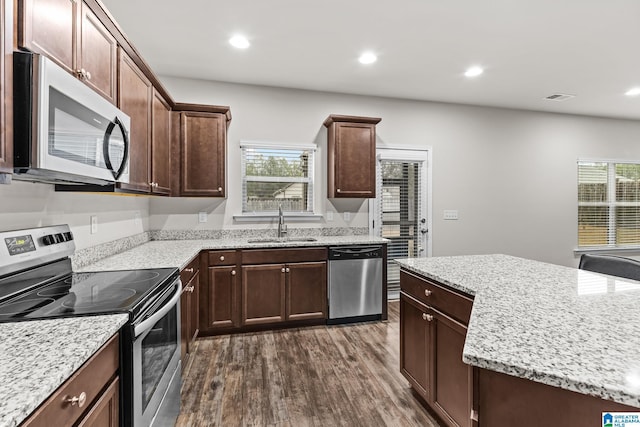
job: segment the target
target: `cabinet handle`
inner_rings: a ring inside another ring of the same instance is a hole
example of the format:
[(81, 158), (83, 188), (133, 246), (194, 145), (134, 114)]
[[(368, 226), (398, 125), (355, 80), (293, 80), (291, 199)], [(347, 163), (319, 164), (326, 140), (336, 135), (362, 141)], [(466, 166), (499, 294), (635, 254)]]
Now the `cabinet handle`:
[(424, 293), (426, 294), (424, 295), (428, 297), (431, 296), (432, 292), (431, 290), (425, 289)]
[(342, 192), (341, 191), (339, 188), (335, 191), (338, 193)]
[(282, 273), (285, 273), (286, 271), (287, 270), (283, 267), (281, 270)]
[(194, 268), (185, 268), (184, 271), (189, 273), (193, 273), (194, 272)]
[(73, 406), (77, 404), (79, 408), (83, 407), (86, 402), (86, 394), (87, 393), (83, 392), (78, 396), (69, 397), (67, 396), (64, 400), (64, 402), (69, 404)]
[(232, 270), (231, 273), (232, 276), (235, 276), (236, 275), (236, 271), (234, 270)]
[(289, 273), (290, 272), (290, 268), (286, 268), (286, 273)]
[(190, 286), (190, 291), (192, 294), (195, 290), (195, 285), (191, 285), (193, 286)]
[(225, 259), (224, 255), (223, 255), (222, 256), (221, 255), (219, 259), (221, 260), (219, 261), (224, 261)]
[(221, 192), (223, 191), (223, 188), (222, 187), (218, 187), (218, 191)]
[(471, 409), (470, 419), (477, 422), (479, 417), (478, 416), (478, 411)]
[(85, 76), (87, 80), (91, 80), (91, 73), (88, 71), (86, 71), (85, 74)]
[(431, 322), (433, 319), (433, 315), (428, 314), (424, 313), (422, 315), (423, 320), (425, 320)]

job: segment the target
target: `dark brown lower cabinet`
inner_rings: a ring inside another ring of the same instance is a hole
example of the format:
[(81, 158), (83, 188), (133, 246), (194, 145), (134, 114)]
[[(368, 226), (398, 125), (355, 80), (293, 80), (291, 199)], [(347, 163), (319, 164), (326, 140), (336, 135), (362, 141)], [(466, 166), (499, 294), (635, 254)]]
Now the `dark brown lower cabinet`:
[(400, 365), (401, 373), (405, 376), (412, 386), (424, 399), (428, 401), (430, 396), (429, 363), (429, 345), (431, 338), (431, 327), (424, 317), (427, 313), (428, 309), (425, 305), (418, 302), (401, 292), (400, 297)]
[(293, 321), (319, 319), (326, 319), (327, 306), (326, 287), (326, 261), (319, 262), (305, 262), (285, 264), (271, 264), (242, 266), (242, 325), (272, 324)]
[(236, 266), (221, 266), (217, 267), (209, 267), (208, 286), (208, 329), (233, 328), (239, 326), (238, 287), (237, 283), (239, 277)]
[(119, 378), (113, 379), (113, 381), (105, 391), (80, 424), (78, 424), (78, 427), (115, 427), (119, 426)]
[(282, 264), (266, 264), (264, 265), (252, 265), (242, 266), (242, 326), (277, 323), (285, 321), (286, 312), (285, 307), (285, 303), (286, 267)]

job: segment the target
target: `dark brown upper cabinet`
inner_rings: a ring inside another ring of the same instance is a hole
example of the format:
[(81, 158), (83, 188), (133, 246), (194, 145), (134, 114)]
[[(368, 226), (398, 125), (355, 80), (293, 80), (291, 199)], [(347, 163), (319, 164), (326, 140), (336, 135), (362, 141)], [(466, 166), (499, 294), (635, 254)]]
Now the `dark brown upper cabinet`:
[(169, 195), (171, 191), (170, 159), (171, 147), (171, 110), (169, 105), (159, 92), (155, 90), (153, 92), (152, 128), (151, 149), (151, 180), (150, 185), (152, 194)]
[(174, 152), (180, 160), (178, 170), (173, 172), (179, 177), (179, 191), (173, 195), (185, 196), (226, 197), (226, 157), (227, 129), (231, 119), (230, 107), (187, 104), (175, 104), (173, 125), (178, 128), (173, 130), (176, 148)]
[[(12, 46), (13, 26), (12, 21), (12, 1), (0, 1), (0, 22), (1, 26), (0, 33), (0, 174), (8, 173), (12, 173), (13, 159), (13, 124), (12, 107), (13, 103), (12, 92), (12, 71), (13, 67), (12, 56), (13, 49)], [(4, 181), (3, 176), (0, 176), (0, 182)]]
[(381, 118), (335, 115), (330, 115), (323, 123), (328, 129), (328, 172), (327, 176), (328, 198), (376, 198), (376, 124), (380, 122)]
[[(18, 45), (31, 51), (45, 55), (76, 76), (111, 102), (116, 104), (117, 52), (117, 41), (85, 3), (78, 0), (25, 0), (19, 2), (18, 37)], [(52, 11), (55, 11), (55, 19), (52, 19)]]
[(151, 192), (150, 169), (150, 142), (151, 136), (152, 86), (150, 82), (129, 56), (123, 50), (119, 50), (119, 88), (118, 107), (131, 118), (131, 124), (129, 138), (129, 183), (118, 183), (119, 189), (147, 193)]

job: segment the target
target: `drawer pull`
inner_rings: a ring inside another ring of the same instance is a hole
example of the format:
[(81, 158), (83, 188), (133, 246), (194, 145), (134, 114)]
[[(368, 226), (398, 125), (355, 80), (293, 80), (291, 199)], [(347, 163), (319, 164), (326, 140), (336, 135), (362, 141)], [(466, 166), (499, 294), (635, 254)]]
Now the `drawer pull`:
[(335, 191), (338, 193), (342, 192), (341, 191), (341, 189), (339, 188)]
[(422, 315), (423, 320), (425, 320), (431, 322), (433, 319), (433, 315), (428, 314), (424, 313)]
[(224, 261), (225, 259), (224, 255), (221, 255), (219, 259), (221, 260), (219, 261)]
[(187, 268), (183, 271), (190, 273), (193, 273), (194, 272), (194, 268)]
[(281, 269), (282, 274), (283, 273), (285, 273), (285, 271), (286, 271), (284, 267)]
[(432, 293), (432, 291), (427, 289), (425, 289), (424, 294), (425, 292), (425, 296), (429, 297)]
[(218, 187), (218, 191), (221, 192), (223, 191), (223, 188), (222, 187)]
[(79, 396), (67, 397), (64, 400), (65, 403), (69, 403), (72, 407), (73, 406), (77, 404), (79, 408), (82, 408), (86, 402), (86, 393), (82, 392)]
[(289, 273), (290, 272), (290, 268), (286, 268), (286, 273)]
[(236, 275), (236, 271), (234, 270), (232, 270), (231, 273), (232, 276), (235, 276)]

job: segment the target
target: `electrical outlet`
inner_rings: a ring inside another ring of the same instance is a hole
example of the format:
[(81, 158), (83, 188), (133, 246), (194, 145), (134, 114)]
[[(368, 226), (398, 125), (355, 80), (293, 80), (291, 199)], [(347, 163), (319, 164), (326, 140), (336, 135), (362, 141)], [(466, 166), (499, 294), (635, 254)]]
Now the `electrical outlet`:
[(96, 234), (98, 231), (98, 223), (97, 216), (91, 216), (90, 219), (90, 234)]
[(350, 221), (351, 219), (351, 213), (349, 212), (344, 212), (343, 215), (344, 221)]
[(206, 223), (208, 219), (207, 214), (207, 212), (199, 212), (198, 217), (198, 222), (201, 223)]
[(458, 220), (458, 210), (444, 210), (443, 213), (443, 219), (446, 220)]
[(333, 211), (327, 211), (326, 214), (326, 220), (329, 221), (333, 221), (334, 219), (334, 215)]

